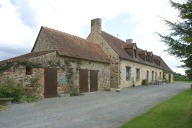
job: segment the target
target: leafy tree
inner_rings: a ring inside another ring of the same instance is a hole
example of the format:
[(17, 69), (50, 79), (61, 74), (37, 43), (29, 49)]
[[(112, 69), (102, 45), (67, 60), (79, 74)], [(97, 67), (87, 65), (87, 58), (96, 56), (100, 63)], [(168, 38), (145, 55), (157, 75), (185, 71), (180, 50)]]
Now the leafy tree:
[(163, 40), (168, 47), (168, 49), (166, 51), (171, 54), (174, 55), (182, 60), (183, 63), (185, 64), (180, 66), (183, 67), (187, 68), (186, 73), (189, 79), (192, 79), (192, 0), (188, 0), (184, 3), (178, 3), (171, 1), (170, 2), (171, 6), (179, 11), (179, 16), (180, 20), (174, 23), (169, 21), (165, 19), (164, 20), (166, 24), (170, 29), (171, 31), (169, 35), (164, 35), (157, 33), (160, 37), (162, 42)]
[(173, 74), (174, 78), (174, 80), (183, 81), (188, 80), (188, 78), (186, 76), (179, 73), (174, 72)]

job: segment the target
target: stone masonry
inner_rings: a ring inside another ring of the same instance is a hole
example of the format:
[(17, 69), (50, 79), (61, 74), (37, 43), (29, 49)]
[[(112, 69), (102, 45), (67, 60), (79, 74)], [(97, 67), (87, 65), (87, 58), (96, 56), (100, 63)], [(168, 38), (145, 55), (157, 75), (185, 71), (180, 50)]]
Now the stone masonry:
[(93, 20), (92, 21), (92, 25), (91, 23), (92, 29), (91, 27), (91, 32), (87, 38), (87, 40), (88, 40), (95, 43), (99, 44), (103, 50), (108, 56), (109, 57), (111, 62), (110, 67), (110, 86), (116, 88), (118, 87), (120, 81), (119, 80), (119, 72), (120, 74), (119, 66), (118, 64), (120, 60), (118, 54), (112, 49), (111, 48), (104, 39), (99, 33), (101, 32), (101, 20), (100, 20), (97, 22)]
[[(97, 70), (98, 72), (98, 90), (110, 89), (110, 74), (109, 65), (107, 64), (100, 63), (96, 62), (81, 60), (69, 58), (65, 58), (61, 57), (57, 59), (59, 59), (61, 65), (60, 66), (58, 76), (58, 86), (61, 88), (66, 88), (68, 84), (67, 82), (67, 78), (66, 77), (68, 72), (68, 68), (72, 68), (73, 76), (72, 74), (72, 79), (74, 83), (75, 86), (78, 86), (79, 84), (79, 69), (87, 69), (88, 71), (88, 76), (89, 74), (90, 76), (90, 70)], [(68, 67), (67, 68), (65, 62), (70, 63), (70, 66)], [(90, 79), (89, 79), (88, 80), (88, 85), (90, 91)]]
[[(111, 61), (110, 67), (110, 71), (111, 77), (110, 76), (111, 87), (121, 88), (125, 87), (129, 87), (133, 85), (133, 81), (136, 86), (141, 85), (142, 81), (142, 80), (146, 79), (147, 70), (149, 73), (148, 80), (149, 83), (152, 82), (152, 71), (154, 71), (154, 80), (163, 80), (163, 69), (147, 65), (132, 61), (123, 59), (122, 60), (112, 47), (110, 46), (109, 45), (101, 35), (102, 30), (101, 23), (101, 19), (97, 18), (98, 19), (93, 19), (91, 22), (91, 32), (88, 37), (87, 39), (90, 41), (91, 41), (100, 45), (104, 52), (107, 54)], [(129, 66), (131, 69), (131, 76), (130, 80), (126, 80), (126, 66)], [(139, 79), (137, 82), (136, 77), (136, 68), (140, 69), (140, 72)], [(171, 77), (170, 82), (173, 82), (173, 77), (171, 74), (170, 79)], [(169, 79), (168, 75), (166, 78)]]
[(44, 94), (43, 96), (44, 90), (44, 69), (42, 68), (31, 68), (31, 74), (27, 74), (26, 71), (26, 66), (22, 65), (15, 65), (6, 70), (2, 72), (0, 72), (0, 77), (3, 78), (11, 78), (16, 80), (16, 82), (23, 86), (27, 87), (28, 91), (33, 90), (35, 88), (36, 88), (31, 82), (34, 78), (38, 77), (39, 80), (36, 82), (39, 82), (34, 84), (38, 84), (38, 92), (37, 94), (39, 98), (44, 98)]
[[(148, 81), (150, 84), (152, 81), (152, 71), (154, 71), (154, 76), (154, 80), (158, 80), (162, 81), (163, 79), (163, 71), (164, 70), (160, 69), (146, 65), (133, 62), (129, 61), (128, 63), (127, 60), (121, 60), (120, 64), (121, 69), (120, 78), (120, 87), (129, 87), (133, 85), (133, 81), (136, 87), (137, 86), (142, 84), (142, 80), (146, 79), (147, 75), (147, 71), (149, 72)], [(130, 80), (126, 80), (126, 66), (130, 67), (131, 69), (131, 76)], [(136, 69), (140, 69), (140, 75), (139, 80), (136, 80)], [(157, 76), (155, 76), (156, 73)]]
[[(74, 83), (75, 87), (79, 85), (79, 69), (87, 69), (90, 73), (90, 70), (97, 70), (98, 72), (98, 90), (102, 90), (110, 88), (110, 69), (109, 64), (105, 63), (88, 60), (86, 60), (61, 56), (55, 52), (52, 53), (52, 54), (44, 58), (45, 57), (41, 57), (41, 59), (32, 59), (43, 63), (47, 67), (51, 66), (59, 68), (58, 69), (58, 93), (67, 93), (64, 91), (67, 91), (67, 86), (68, 84), (66, 79), (67, 69), (66, 63), (68, 63), (70, 64), (70, 68), (72, 68), (73, 76), (72, 76)], [(51, 45), (50, 41), (43, 30), (42, 29), (38, 36), (35, 44), (32, 50), (32, 52), (42, 51), (47, 50), (52, 50), (55, 48)], [(88, 81), (88, 86), (90, 86), (90, 81)]]

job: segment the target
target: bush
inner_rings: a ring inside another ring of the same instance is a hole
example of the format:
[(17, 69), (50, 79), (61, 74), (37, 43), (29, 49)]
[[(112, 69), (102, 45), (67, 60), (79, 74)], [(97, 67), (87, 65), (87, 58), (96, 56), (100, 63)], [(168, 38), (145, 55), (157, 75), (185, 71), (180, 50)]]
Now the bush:
[(7, 109), (7, 107), (6, 106), (0, 105), (0, 111), (3, 111)]
[(163, 79), (163, 82), (166, 83), (170, 83), (170, 81), (166, 79)]
[(189, 79), (181, 78), (174, 78), (175, 81), (189, 81)]
[(71, 85), (69, 86), (70, 90), (70, 95), (73, 96), (78, 96), (79, 95), (79, 91), (78, 86)]
[(33, 95), (29, 96), (28, 95), (26, 101), (29, 102), (37, 102), (39, 99), (37, 96)]
[(0, 98), (13, 98), (13, 100), (11, 101), (15, 102), (19, 102), (19, 101), (21, 98), (25, 93), (25, 88), (17, 83), (16, 83), (15, 79), (11, 78), (7, 78), (7, 79), (2, 80), (0, 84)]
[(32, 94), (28, 94), (27, 88), (22, 86), (23, 85), (18, 84), (15, 79), (11, 78), (3, 78), (5, 79), (1, 79), (0, 86), (0, 98), (13, 98), (12, 102), (18, 103), (25, 102), (34, 102), (38, 100), (38, 97), (36, 95)]
[(142, 81), (142, 85), (148, 85), (148, 81), (145, 79), (143, 80)]
[(22, 98), (20, 99), (20, 103), (27, 102), (31, 103), (32, 102), (36, 102), (40, 99), (36, 96), (34, 95), (26, 95), (22, 96)]

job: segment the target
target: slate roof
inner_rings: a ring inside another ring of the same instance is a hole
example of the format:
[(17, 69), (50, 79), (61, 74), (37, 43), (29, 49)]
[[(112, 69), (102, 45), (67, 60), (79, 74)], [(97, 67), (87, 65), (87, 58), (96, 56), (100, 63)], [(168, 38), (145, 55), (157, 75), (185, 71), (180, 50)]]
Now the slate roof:
[(81, 59), (90, 60), (94, 61), (101, 62), (109, 63), (110, 61), (108, 57), (104, 52), (101, 47), (97, 44), (84, 39), (67, 33), (56, 30), (50, 28), (44, 27), (42, 27), (40, 32), (42, 31), (46, 32), (45, 33), (55, 50), (57, 50), (58, 54), (64, 56), (77, 58)]
[(26, 60), (31, 58), (36, 57), (47, 54), (53, 52), (55, 52), (55, 50), (47, 50), (49, 51), (45, 51), (35, 52), (29, 53), (22, 55), (12, 58), (1, 61), (0, 60), (0, 64), (3, 64), (7, 62), (13, 62)]
[[(153, 62), (154, 63), (146, 62), (141, 58), (138, 55), (137, 59), (133, 59), (133, 57), (128, 54), (125, 50), (125, 48), (131, 48), (134, 44), (135, 43), (126, 42), (118, 38), (113, 36), (113, 35), (106, 33), (108, 32), (101, 31), (101, 35), (105, 40), (111, 47), (119, 56), (120, 58), (129, 60), (140, 63), (151, 66), (162, 69), (167, 70), (172, 72), (172, 71), (168, 66), (163, 60), (160, 56), (161, 62), (160, 66)], [(146, 50), (141, 50), (143, 49), (138, 48), (138, 54), (142, 54), (145, 53)], [(158, 55), (154, 55), (156, 59), (157, 56)]]

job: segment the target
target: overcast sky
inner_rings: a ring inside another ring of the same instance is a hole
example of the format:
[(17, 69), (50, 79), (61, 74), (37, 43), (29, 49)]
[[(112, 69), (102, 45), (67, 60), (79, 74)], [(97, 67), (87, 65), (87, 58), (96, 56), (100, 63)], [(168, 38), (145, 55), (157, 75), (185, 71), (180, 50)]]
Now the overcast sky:
[[(164, 52), (167, 48), (157, 35), (154, 33), (157, 32), (164, 34), (168, 34), (169, 32), (167, 27), (162, 20), (161, 16), (162, 17), (171, 21), (176, 21), (178, 12), (170, 7), (169, 0), (0, 0), (0, 61), (6, 59), (30, 52), (34, 43), (36, 39), (41, 26), (45, 26), (75, 35), (86, 39), (90, 31), (90, 23), (91, 19), (98, 18), (102, 18), (102, 30), (103, 30), (115, 36), (118, 36), (121, 40), (132, 39), (136, 42), (138, 47), (149, 51), (153, 51), (154, 54), (161, 56), (173, 71), (184, 74), (184, 69), (180, 68), (177, 68), (177, 66), (181, 65), (180, 61), (173, 56), (168, 55), (168, 53)], [(172, 0), (178, 2), (184, 2), (184, 0)]]

